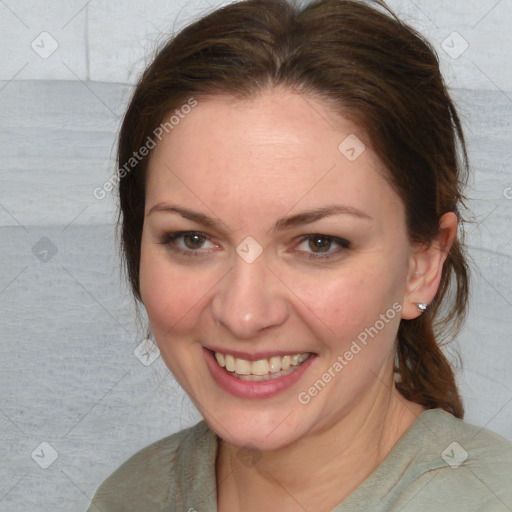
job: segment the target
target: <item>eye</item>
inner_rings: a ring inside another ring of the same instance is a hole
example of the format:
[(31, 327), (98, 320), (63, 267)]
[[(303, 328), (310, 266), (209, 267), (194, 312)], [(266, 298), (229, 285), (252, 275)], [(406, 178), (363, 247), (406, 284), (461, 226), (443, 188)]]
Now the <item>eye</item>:
[(304, 252), (306, 257), (310, 259), (324, 259), (334, 257), (345, 250), (350, 248), (350, 242), (342, 238), (320, 234), (310, 234), (302, 237), (300, 243), (297, 247), (298, 252)]
[[(178, 232), (166, 233), (159, 243), (166, 246), (173, 251), (186, 256), (203, 256), (206, 254), (211, 252), (214, 245), (206, 234), (200, 232), (190, 231), (182, 231)], [(204, 249), (204, 245), (207, 241), (211, 246), (205, 250), (199, 250)]]

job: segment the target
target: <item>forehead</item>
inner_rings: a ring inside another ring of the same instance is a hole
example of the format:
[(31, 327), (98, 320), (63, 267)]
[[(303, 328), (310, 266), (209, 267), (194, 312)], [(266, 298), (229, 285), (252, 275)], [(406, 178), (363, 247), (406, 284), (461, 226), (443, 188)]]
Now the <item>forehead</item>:
[(146, 196), (147, 207), (162, 201), (192, 201), (196, 207), (203, 203), (214, 211), (224, 211), (230, 206), (235, 206), (239, 215), (281, 215), (295, 206), (314, 207), (329, 202), (348, 202), (355, 208), (372, 210), (374, 214), (381, 215), (383, 210), (399, 206), (400, 201), (383, 176), (383, 166), (372, 150), (364, 133), (350, 121), (333, 113), (327, 104), (317, 99), (288, 90), (272, 89), (250, 100), (239, 100), (226, 96), (217, 96), (202, 100), (166, 135), (153, 151), (148, 169)]

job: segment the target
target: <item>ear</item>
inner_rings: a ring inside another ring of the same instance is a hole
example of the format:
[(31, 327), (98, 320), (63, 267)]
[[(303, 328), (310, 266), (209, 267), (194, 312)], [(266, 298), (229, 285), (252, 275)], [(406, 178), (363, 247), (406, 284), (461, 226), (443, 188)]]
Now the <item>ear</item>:
[(448, 212), (441, 217), (438, 235), (430, 244), (417, 244), (412, 247), (409, 262), (409, 268), (402, 312), (402, 319), (414, 319), (421, 315), (422, 311), (417, 307), (416, 303), (431, 304), (437, 292), (441, 280), (443, 265), (451, 247), (457, 235), (458, 220), (454, 212)]

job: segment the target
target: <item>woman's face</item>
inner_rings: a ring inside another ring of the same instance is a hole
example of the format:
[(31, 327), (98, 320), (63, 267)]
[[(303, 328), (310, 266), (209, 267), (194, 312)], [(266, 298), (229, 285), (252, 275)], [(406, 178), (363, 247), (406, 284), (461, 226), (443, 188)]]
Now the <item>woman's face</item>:
[[(360, 131), (346, 120), (332, 114), (323, 102), (282, 89), (274, 89), (249, 102), (221, 96), (199, 102), (158, 144), (151, 157), (148, 173), (140, 268), (141, 293), (162, 358), (213, 429), (228, 442), (240, 446), (249, 442), (261, 449), (274, 449), (329, 427), (349, 415), (365, 414), (391, 382), (395, 337), (410, 275), (411, 248), (407, 238), (403, 203), (377, 169), (382, 167)], [(212, 353), (222, 353), (229, 370), (221, 367)], [(300, 364), (301, 358), (285, 357), (297, 354), (314, 354)]]

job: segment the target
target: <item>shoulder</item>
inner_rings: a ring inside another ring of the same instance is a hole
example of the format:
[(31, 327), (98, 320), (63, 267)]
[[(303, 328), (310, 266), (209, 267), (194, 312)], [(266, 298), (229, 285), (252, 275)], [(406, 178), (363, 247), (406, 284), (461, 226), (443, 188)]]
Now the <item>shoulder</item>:
[(503, 511), (512, 510), (512, 443), (503, 437), (485, 428), (477, 426), (459, 419), (444, 411), (437, 409), (424, 412), (417, 420), (421, 422), (414, 437), (419, 449), (419, 456), (418, 464), (421, 469), (419, 477), (414, 483), (414, 492), (419, 492), (413, 501), (416, 508), (405, 508), (404, 512), (408, 510), (432, 510), (475, 511), (479, 510), (494, 511)]
[(492, 461), (491, 467), (496, 468), (501, 465), (511, 468), (512, 460), (512, 443), (498, 434), (484, 427), (478, 426), (457, 418), (445, 411), (438, 409), (423, 413), (419, 419), (423, 421), (423, 431), (431, 438), (437, 439), (437, 443), (432, 443), (433, 448), (444, 448), (440, 455), (450, 468), (454, 466), (480, 466), (484, 467)]
[[(214, 457), (216, 447), (214, 434), (203, 420), (194, 426), (178, 432), (145, 447), (130, 457), (106, 479), (102, 483), (95, 493), (90, 507), (87, 512), (124, 512), (128, 510), (149, 512), (165, 510), (173, 510), (177, 489), (177, 475), (187, 476), (192, 466), (197, 470), (203, 462), (202, 455)], [(200, 471), (197, 475), (197, 479), (201, 477)]]

